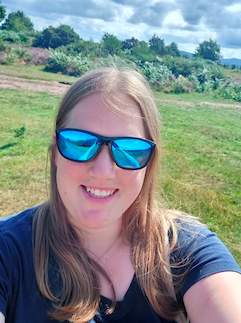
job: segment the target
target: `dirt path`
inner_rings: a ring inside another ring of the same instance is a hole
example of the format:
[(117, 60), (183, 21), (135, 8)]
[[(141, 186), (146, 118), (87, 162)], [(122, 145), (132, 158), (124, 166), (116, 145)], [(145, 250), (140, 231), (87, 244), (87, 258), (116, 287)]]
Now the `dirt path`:
[[(64, 94), (70, 85), (68, 84), (63, 84), (57, 81), (47, 81), (28, 79), (10, 76), (5, 75), (0, 73), (0, 88), (11, 89), (22, 89), (39, 92), (46, 92), (52, 95), (60, 95)], [(209, 105), (219, 107), (226, 107), (237, 108), (241, 109), (241, 104), (233, 104), (217, 103), (202, 101), (196, 104), (203, 105)], [(156, 100), (167, 104), (172, 103), (179, 105), (183, 105), (193, 107), (195, 106), (195, 103), (186, 101), (175, 100), (163, 99), (158, 99)]]
[(63, 84), (57, 81), (47, 81), (28, 79), (10, 76), (0, 74), (0, 88), (11, 89), (22, 89), (39, 92), (46, 92), (53, 95), (59, 95), (64, 94), (69, 87), (69, 85)]
[(199, 105), (201, 106), (206, 105), (218, 107), (226, 107), (237, 108), (241, 109), (241, 104), (229, 104), (214, 102), (202, 101), (195, 103), (187, 101), (163, 99), (156, 99), (156, 101), (160, 101), (160, 102), (168, 104), (169, 103), (174, 103), (178, 105), (186, 106), (195, 107), (195, 105)]

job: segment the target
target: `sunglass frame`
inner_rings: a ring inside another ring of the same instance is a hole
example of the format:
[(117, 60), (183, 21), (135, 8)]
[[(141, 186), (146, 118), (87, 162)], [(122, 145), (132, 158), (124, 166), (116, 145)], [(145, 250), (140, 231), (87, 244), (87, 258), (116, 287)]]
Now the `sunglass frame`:
[[(155, 149), (156, 145), (154, 142), (148, 139), (142, 138), (125, 136), (119, 137), (112, 137), (102, 136), (98, 134), (88, 131), (80, 129), (72, 128), (61, 128), (56, 130), (56, 140), (59, 153), (66, 159), (69, 160), (76, 162), (82, 163), (86, 163), (93, 160), (99, 153), (100, 152), (102, 147), (105, 145), (109, 147), (109, 151), (112, 159), (118, 167), (119, 167), (126, 170), (138, 170), (143, 168), (147, 166), (151, 159)], [(61, 132), (65, 132), (66, 131), (71, 131), (85, 133), (93, 136), (99, 139), (100, 141), (100, 145), (97, 150), (96, 152), (90, 159), (86, 160), (78, 160), (70, 158), (64, 155), (61, 150), (59, 144), (59, 135)], [(149, 157), (143, 166), (136, 168), (131, 168), (125, 167), (120, 165), (113, 154), (112, 149), (112, 145), (115, 140), (119, 140), (122, 139), (132, 139), (142, 141), (149, 143), (151, 147), (151, 151)]]

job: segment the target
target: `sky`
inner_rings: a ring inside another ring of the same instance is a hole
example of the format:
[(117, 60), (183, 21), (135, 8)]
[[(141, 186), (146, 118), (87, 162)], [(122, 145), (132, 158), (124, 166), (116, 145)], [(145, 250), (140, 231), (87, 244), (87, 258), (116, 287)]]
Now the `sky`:
[(7, 13), (19, 10), (23, 11), (32, 21), (35, 29), (40, 31), (51, 25), (55, 27), (61, 24), (68, 24), (79, 34), (82, 39), (87, 40), (92, 39), (96, 42), (100, 41), (105, 31), (112, 34), (123, 40), (134, 37), (140, 40), (148, 41), (155, 34), (164, 40), (166, 45), (176, 41), (180, 50), (194, 53), (199, 43), (205, 40), (214, 39), (221, 47), (221, 53), (224, 58), (237, 58), (241, 59), (241, 0), (145, 0), (2, 0), (2, 5), (6, 6)]

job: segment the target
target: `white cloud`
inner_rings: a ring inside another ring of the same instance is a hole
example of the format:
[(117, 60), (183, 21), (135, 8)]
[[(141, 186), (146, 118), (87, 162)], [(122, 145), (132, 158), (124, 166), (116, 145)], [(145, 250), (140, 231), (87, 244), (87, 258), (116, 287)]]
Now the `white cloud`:
[(241, 11), (241, 4), (234, 4), (230, 6), (228, 6), (227, 5), (226, 10), (234, 13), (239, 12)]
[(166, 26), (170, 25), (175, 26), (178, 30), (178, 28), (185, 27), (187, 24), (184, 20), (182, 16), (181, 12), (178, 8), (178, 10), (173, 11), (167, 14), (164, 20), (163, 25)]

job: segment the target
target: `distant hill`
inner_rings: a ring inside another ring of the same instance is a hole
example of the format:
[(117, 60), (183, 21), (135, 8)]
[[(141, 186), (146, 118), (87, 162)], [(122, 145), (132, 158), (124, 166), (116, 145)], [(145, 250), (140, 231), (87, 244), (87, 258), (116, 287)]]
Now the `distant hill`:
[(191, 59), (193, 56), (193, 54), (185, 51), (180, 51), (181, 53), (181, 55), (188, 55)]
[[(230, 66), (235, 65), (236, 67), (240, 67), (241, 65), (241, 59), (234, 58), (226, 59), (228, 58), (224, 58), (220, 60), (223, 65), (227, 65)], [(180, 51), (181, 53), (181, 55), (188, 55), (191, 59), (193, 56), (193, 54), (185, 51)]]
[(241, 59), (232, 58), (230, 59), (221, 59), (221, 63), (224, 65), (228, 65), (230, 66), (235, 65), (236, 67), (240, 67), (241, 65)]

